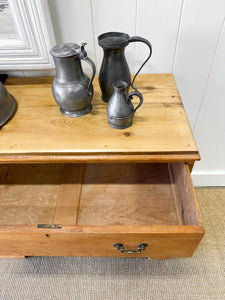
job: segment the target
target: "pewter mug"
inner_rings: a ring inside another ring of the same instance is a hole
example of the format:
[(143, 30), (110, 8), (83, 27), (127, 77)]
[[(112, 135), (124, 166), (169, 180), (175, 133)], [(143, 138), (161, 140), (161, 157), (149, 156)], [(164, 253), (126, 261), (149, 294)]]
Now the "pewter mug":
[[(88, 58), (87, 53), (84, 48), (86, 44), (85, 42), (80, 46), (76, 44), (72, 43), (65, 43), (58, 45), (54, 46), (50, 51), (51, 55), (53, 56), (56, 68), (56, 76), (53, 82), (52, 86), (52, 90), (55, 100), (60, 107), (60, 112), (64, 115), (70, 117), (77, 117), (82, 116), (90, 112), (92, 108), (91, 102), (93, 97), (93, 87), (92, 83), (95, 75), (96, 70), (95, 65), (92, 60)], [(91, 79), (83, 72), (81, 64), (81, 60), (83, 60), (91, 66), (92, 70), (92, 75)]]
[(7, 122), (13, 114), (15, 110), (16, 106), (16, 102), (14, 98), (11, 94), (10, 95), (1, 81), (0, 83), (0, 126), (1, 126)]
[[(142, 95), (137, 89), (129, 94), (127, 94), (128, 83), (124, 81), (118, 80), (120, 81), (115, 81), (112, 85), (112, 86), (114, 90), (113, 94), (109, 100), (107, 107), (107, 111), (108, 121), (110, 126), (116, 129), (123, 129), (127, 128), (132, 125), (133, 119), (133, 117), (137, 109), (142, 105), (143, 101), (143, 97)], [(140, 101), (136, 108), (135, 109), (132, 103), (133, 96), (135, 96), (139, 97)]]
[(99, 78), (99, 82), (102, 93), (102, 100), (107, 103), (113, 92), (112, 83), (117, 80), (122, 80), (128, 83), (127, 92), (131, 83), (131, 76), (129, 68), (124, 54), (125, 48), (129, 43), (136, 42), (142, 42), (146, 44), (149, 48), (150, 52), (147, 58), (141, 66), (134, 77), (132, 83), (133, 84), (136, 77), (146, 63), (150, 59), (152, 52), (152, 47), (149, 41), (141, 37), (137, 36), (130, 37), (127, 33), (114, 32), (109, 32), (102, 34), (98, 37), (98, 41), (99, 45), (103, 48), (104, 54), (102, 64), (100, 69)]

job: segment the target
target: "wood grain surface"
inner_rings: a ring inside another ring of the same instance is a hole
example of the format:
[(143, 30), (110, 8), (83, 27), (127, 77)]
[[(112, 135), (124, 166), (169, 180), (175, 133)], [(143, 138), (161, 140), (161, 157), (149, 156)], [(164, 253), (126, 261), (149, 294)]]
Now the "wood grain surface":
[(106, 104), (101, 101), (100, 92), (96, 78), (94, 82), (95, 90), (93, 101), (93, 109), (91, 113), (80, 118), (69, 118), (62, 115), (52, 96), (51, 85), (53, 78), (9, 78), (6, 82), (7, 89), (17, 100), (18, 108), (14, 116), (0, 131), (0, 161), (4, 163), (15, 161), (40, 161), (47, 162), (53, 154), (56, 160), (62, 156), (69, 161), (80, 157), (88, 160), (89, 156), (100, 156), (101, 161), (108, 160), (107, 156), (111, 155), (123, 162), (123, 155), (128, 155), (127, 160), (132, 162), (132, 155), (142, 158), (151, 160), (151, 155), (158, 156), (159, 161), (164, 161), (171, 156), (178, 161), (187, 161), (200, 159), (199, 154), (173, 77), (171, 74), (154, 74), (150, 75), (139, 75), (135, 84), (144, 97), (144, 102), (141, 108), (136, 112), (133, 125), (129, 128), (124, 130), (113, 129), (108, 125), (106, 111)]
[[(204, 234), (204, 229), (200, 226), (195, 225), (191, 226), (169, 225), (141, 226), (127, 226), (123, 225), (101, 226), (66, 226), (61, 229), (39, 229), (33, 225), (25, 226), (0, 226), (0, 255), (5, 256), (90, 256), (88, 257), (97, 256), (130, 257), (149, 257), (152, 259), (163, 259), (171, 257), (188, 257), (192, 256)], [(113, 245), (115, 243), (123, 243), (126, 248), (131, 249), (135, 249), (139, 243), (147, 243), (148, 247), (139, 254), (124, 254), (117, 250)]]
[(4, 165), (0, 167), (0, 225), (39, 224), (86, 225), (135, 225), (197, 225), (201, 224), (198, 206), (191, 181), (189, 169), (183, 163), (171, 164), (152, 164), (46, 164)]
[(171, 181), (167, 164), (88, 164), (86, 168), (86, 174), (82, 190), (78, 220), (78, 225), (151, 225), (162, 224), (175, 225), (179, 224), (179, 219), (180, 212), (176, 211), (174, 195), (172, 189)]
[(56, 205), (55, 215), (54, 219), (52, 223), (56, 224), (73, 225), (77, 225), (77, 217), (79, 209), (81, 190), (82, 192), (83, 175), (85, 166), (82, 164), (65, 164), (64, 169), (61, 186), (60, 187), (57, 204)]
[(59, 195), (63, 169), (63, 164), (47, 165), (49, 164), (39, 165), (32, 165), (11, 165), (7, 166), (7, 171), (5, 171), (6, 166), (0, 166), (0, 224), (4, 225), (5, 224), (35, 224), (42, 223), (53, 224), (58, 196)]
[(171, 167), (175, 184), (177, 188), (177, 191), (180, 202), (184, 223), (188, 225), (202, 225), (202, 222), (199, 208), (193, 185), (189, 183), (191, 183), (191, 177), (189, 169), (187, 165), (179, 163), (173, 163), (175, 164), (171, 164)]

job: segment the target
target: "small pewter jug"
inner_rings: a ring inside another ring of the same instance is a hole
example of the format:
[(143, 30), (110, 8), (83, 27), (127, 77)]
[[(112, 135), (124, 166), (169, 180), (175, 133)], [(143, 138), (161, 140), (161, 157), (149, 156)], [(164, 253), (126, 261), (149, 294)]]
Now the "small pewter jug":
[(150, 58), (152, 53), (152, 47), (149, 41), (141, 37), (137, 36), (130, 37), (128, 34), (119, 32), (106, 32), (108, 33), (101, 34), (98, 38), (98, 43), (103, 49), (104, 55), (99, 75), (99, 82), (102, 93), (102, 100), (107, 103), (113, 92), (112, 83), (117, 80), (122, 80), (128, 83), (127, 90), (128, 91), (131, 81), (131, 76), (130, 72), (124, 53), (125, 48), (129, 43), (136, 42), (142, 42), (146, 44), (149, 48), (150, 52), (147, 58), (141, 66), (134, 77), (132, 83), (133, 84), (136, 77), (142, 68)]
[[(84, 48), (86, 44), (85, 42), (80, 46), (76, 44), (72, 43), (65, 43), (54, 46), (50, 51), (51, 55), (53, 56), (56, 68), (56, 76), (53, 82), (52, 87), (53, 95), (57, 103), (60, 107), (60, 112), (64, 115), (70, 117), (77, 117), (82, 116), (90, 112), (92, 108), (91, 102), (93, 97), (93, 87), (92, 83), (95, 75), (96, 70), (95, 65), (92, 60), (87, 57), (87, 53)], [(83, 72), (81, 64), (81, 60), (85, 61), (91, 66), (92, 70), (92, 75), (91, 79)]]
[[(120, 81), (115, 81), (112, 85), (114, 90), (113, 94), (109, 100), (107, 107), (107, 111), (108, 121), (110, 126), (116, 129), (123, 129), (127, 128), (132, 125), (134, 115), (136, 110), (141, 106), (143, 102), (143, 97), (142, 95), (139, 91), (135, 90), (129, 94), (128, 95), (126, 91), (128, 87), (128, 83), (124, 81), (118, 80)], [(133, 95), (139, 97), (140, 101), (136, 108), (134, 110), (134, 107), (131, 101), (133, 99)]]

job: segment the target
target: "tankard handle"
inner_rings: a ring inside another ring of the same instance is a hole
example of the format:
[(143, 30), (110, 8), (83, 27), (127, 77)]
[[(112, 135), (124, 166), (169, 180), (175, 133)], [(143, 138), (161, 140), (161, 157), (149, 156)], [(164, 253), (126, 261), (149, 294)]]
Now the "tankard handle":
[(135, 96), (139, 97), (140, 101), (136, 108), (135, 107), (134, 112), (142, 105), (143, 101), (143, 97), (141, 93), (138, 91), (136, 90), (132, 92), (127, 96), (126, 100), (128, 101), (132, 101), (133, 97), (134, 96)]
[(146, 44), (149, 48), (150, 52), (148, 57), (147, 58), (138, 70), (135, 75), (132, 81), (132, 85), (133, 84), (137, 76), (143, 67), (147, 62), (150, 58), (152, 54), (152, 46), (150, 42), (146, 39), (138, 36), (132, 36), (134, 37), (130, 37), (129, 42), (129, 43), (132, 42), (142, 42)]
[(93, 93), (94, 92), (90, 90), (92, 85), (92, 83), (96, 73), (96, 68), (94, 63), (87, 55), (87, 53), (84, 48), (87, 43), (82, 43), (81, 46), (80, 58), (86, 62), (91, 66), (92, 70), (92, 76), (89, 82), (87, 90), (89, 95), (91, 96)]

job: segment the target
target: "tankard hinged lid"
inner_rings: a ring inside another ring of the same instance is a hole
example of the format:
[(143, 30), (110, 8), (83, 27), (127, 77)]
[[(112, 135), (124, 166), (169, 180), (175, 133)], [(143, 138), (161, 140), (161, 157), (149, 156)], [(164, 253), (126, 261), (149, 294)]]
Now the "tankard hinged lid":
[(56, 45), (50, 50), (51, 55), (55, 57), (68, 57), (76, 55), (80, 53), (81, 49), (82, 48), (78, 45), (74, 43), (64, 43)]

